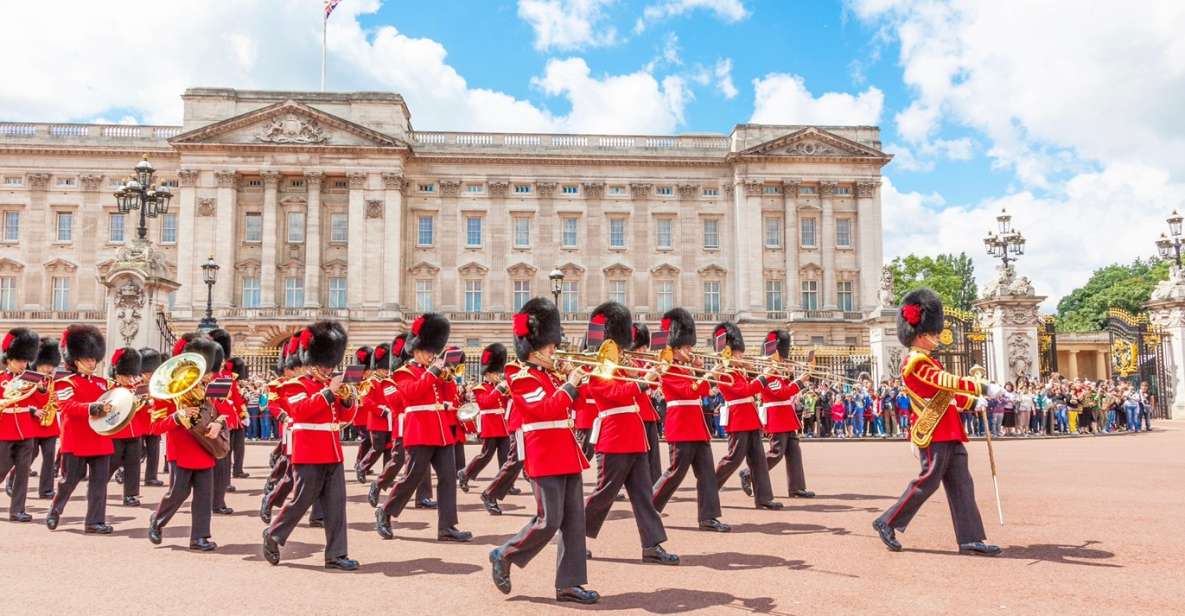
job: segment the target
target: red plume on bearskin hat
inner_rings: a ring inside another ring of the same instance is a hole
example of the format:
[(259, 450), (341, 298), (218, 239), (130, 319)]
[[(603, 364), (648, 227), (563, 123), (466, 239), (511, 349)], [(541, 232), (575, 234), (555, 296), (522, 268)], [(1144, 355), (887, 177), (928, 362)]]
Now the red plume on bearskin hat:
[(425, 313), (414, 321), (411, 328), (411, 334), (406, 343), (409, 353), (418, 350), (422, 350), (434, 354), (438, 354), (442, 352), (447, 344), (450, 334), (450, 324), (447, 318), (438, 313)]
[(937, 334), (942, 332), (944, 328), (944, 317), (942, 301), (935, 292), (927, 288), (920, 288), (906, 294), (902, 301), (902, 306), (897, 315), (897, 335), (901, 344), (907, 347), (911, 346), (917, 337), (924, 334)]
[[(627, 350), (631, 348), (633, 339), (632, 316), (628, 308), (621, 303), (610, 301), (598, 305), (590, 315), (590, 332), (596, 325), (602, 325), (604, 329), (604, 339), (613, 340), (621, 350)], [(586, 346), (593, 350), (600, 345), (600, 341), (595, 340), (592, 335), (586, 341)]]
[(481, 357), (482, 374), (491, 373), (499, 374), (504, 371), (507, 359), (507, 349), (502, 343), (494, 343), (487, 346), (483, 351)]
[(396, 336), (391, 344), (392, 362), (392, 370), (398, 370), (407, 361), (411, 359), (410, 351), (407, 346), (407, 342), (411, 335), (408, 331)]
[(779, 329), (768, 332), (763, 350), (763, 354), (767, 356), (772, 355), (775, 350), (782, 359), (788, 359), (790, 354), (791, 336), (789, 332), (785, 330)]
[(744, 352), (746, 347), (742, 333), (734, 323), (726, 321), (717, 325), (713, 331), (713, 337), (717, 338), (723, 335), (723, 341), (725, 346), (732, 349), (735, 352)]
[(110, 372), (112, 377), (119, 376), (141, 376), (141, 357), (139, 351), (130, 347), (122, 347), (115, 350), (111, 358), (111, 365)]
[(300, 335), (306, 330), (302, 330), (293, 334), (286, 342), (283, 348), (284, 362), (284, 368), (291, 371), (304, 365), (301, 358), (300, 347)]
[(668, 334), (667, 346), (671, 348), (694, 347), (697, 343), (697, 339), (695, 322), (691, 314), (684, 308), (676, 307), (664, 314), (660, 328)]
[(37, 356), (34, 362), (34, 367), (45, 366), (52, 366), (56, 368), (61, 362), (62, 358), (58, 340), (50, 338), (41, 338)]
[(554, 303), (546, 297), (537, 297), (527, 301), (514, 318), (514, 345), (516, 355), (520, 361), (527, 361), (530, 355), (538, 349), (552, 344), (559, 345), (563, 339), (563, 329), (560, 314)]
[(141, 374), (154, 372), (163, 362), (163, 358), (160, 352), (155, 349), (144, 347), (139, 350), (141, 359)]
[(651, 336), (648, 327), (642, 323), (634, 323), (632, 329), (632, 343), (631, 350), (650, 346), (651, 342)]
[(355, 363), (366, 367), (367, 369), (371, 369), (370, 366), (374, 350), (372, 347), (364, 345), (357, 349), (354, 354)]
[(76, 324), (68, 327), (63, 334), (61, 344), (64, 351), (64, 358), (67, 363), (72, 363), (80, 359), (93, 359), (100, 362), (105, 355), (106, 348), (104, 336), (96, 327), (90, 325)]
[(390, 347), (390, 343), (381, 343), (375, 347), (370, 357), (369, 369), (374, 370), (386, 370), (388, 371), (392, 369), (392, 355)]
[(336, 368), (341, 362), (344, 357), (347, 343), (347, 336), (343, 327), (338, 321), (318, 321), (311, 325), (302, 333), (301, 342), (302, 359), (305, 364), (325, 368)]
[(40, 340), (38, 334), (27, 328), (19, 327), (11, 330), (5, 335), (0, 343), (0, 353), (4, 360), (21, 360), (32, 362), (37, 356)]

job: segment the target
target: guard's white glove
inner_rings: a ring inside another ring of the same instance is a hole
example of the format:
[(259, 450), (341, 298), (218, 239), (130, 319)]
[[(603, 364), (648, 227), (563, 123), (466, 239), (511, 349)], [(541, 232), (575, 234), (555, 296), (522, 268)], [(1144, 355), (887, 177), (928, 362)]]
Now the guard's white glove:
[(1005, 389), (999, 385), (994, 383), (988, 383), (985, 389), (985, 393), (987, 398), (996, 398), (1001, 396), (1005, 393)]

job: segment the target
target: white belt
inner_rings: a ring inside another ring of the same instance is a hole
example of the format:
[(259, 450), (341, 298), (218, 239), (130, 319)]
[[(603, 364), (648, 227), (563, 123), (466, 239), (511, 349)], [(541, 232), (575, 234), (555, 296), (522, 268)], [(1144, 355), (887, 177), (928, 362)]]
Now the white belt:
[(305, 431), (311, 431), (334, 432), (340, 429), (338, 423), (289, 423), (284, 433), (285, 448), (289, 456), (293, 455), (294, 451), (294, 442), (293, 433), (298, 430)]
[(394, 414), (392, 410), (388, 406), (384, 405), (380, 405), (379, 409), (385, 409), (386, 413), (387, 431), (392, 432), (394, 428), (393, 424), (394, 420)]
[(702, 407), (702, 406), (699, 400), (667, 400), (666, 405), (667, 409), (679, 407)]
[(439, 410), (444, 411), (443, 407), (436, 404), (426, 404), (424, 405), (417, 405), (405, 407), (404, 413), (417, 412), (435, 411)]
[(520, 430), (521, 433), (527, 433), (540, 430), (561, 429), (571, 429), (572, 425), (571, 420), (566, 420), (543, 421), (523, 424)]
[(599, 434), (603, 420), (608, 417), (630, 413), (638, 414), (639, 410), (637, 404), (629, 404), (631, 405), (611, 408), (599, 412), (594, 420), (589, 440), (589, 442), (595, 445), (599, 439)]
[(18, 408), (11, 408), (3, 409), (2, 414), (20, 414), (29, 413), (29, 407), (22, 407)]
[(773, 408), (792, 405), (793, 400), (783, 400), (763, 404), (758, 407), (758, 412), (760, 423), (764, 425), (768, 423), (768, 409)]
[(752, 397), (743, 398), (729, 401), (725, 401), (725, 406), (728, 407), (736, 406), (744, 404), (749, 404), (754, 402), (754, 398)]

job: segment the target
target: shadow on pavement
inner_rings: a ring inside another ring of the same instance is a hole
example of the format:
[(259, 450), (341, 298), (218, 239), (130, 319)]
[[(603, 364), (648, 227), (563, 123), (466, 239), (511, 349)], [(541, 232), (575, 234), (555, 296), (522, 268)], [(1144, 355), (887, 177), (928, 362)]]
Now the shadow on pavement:
[(553, 598), (528, 597), (516, 596), (508, 601), (532, 603), (545, 605), (550, 609), (567, 607), (587, 611), (600, 611), (637, 609), (656, 614), (673, 614), (696, 610), (712, 608), (728, 608), (755, 613), (785, 615), (785, 612), (776, 611), (776, 604), (771, 597), (744, 598), (721, 592), (684, 589), (660, 588), (653, 592), (633, 592), (616, 595), (602, 596), (600, 602), (594, 605), (579, 605), (571, 603), (556, 603)]
[[(1102, 542), (1087, 539), (1082, 545), (1050, 544), (1034, 544), (1026, 546), (1006, 546), (997, 558), (1033, 561), (1029, 564), (1043, 562), (1092, 567), (1115, 568), (1123, 568), (1123, 565), (1101, 562), (1089, 562), (1115, 558), (1115, 552), (1088, 547)], [(931, 554), (965, 556), (955, 551), (905, 548), (908, 551)]]
[(362, 563), (358, 571), (362, 573), (380, 573), (388, 577), (407, 577), (421, 575), (468, 575), (480, 571), (482, 567), (468, 563), (456, 563), (444, 561), (438, 558), (422, 558), (401, 562), (390, 561), (374, 563)]

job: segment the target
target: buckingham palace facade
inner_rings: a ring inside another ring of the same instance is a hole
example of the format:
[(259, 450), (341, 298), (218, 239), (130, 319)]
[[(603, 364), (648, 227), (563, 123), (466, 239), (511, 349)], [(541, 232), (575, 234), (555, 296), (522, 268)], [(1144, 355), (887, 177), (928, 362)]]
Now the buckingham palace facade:
[(164, 250), (170, 274), (180, 285), (166, 308), (177, 331), (190, 330), (205, 313), (207, 297), (200, 267), (211, 256), (221, 269), (211, 297), (215, 318), (247, 346), (269, 346), (312, 318), (338, 318), (349, 326), (353, 342), (388, 340), (415, 313), (435, 309), (454, 321), (454, 340), (467, 346), (508, 338), (510, 316), (528, 297), (551, 294), (550, 272), (564, 272), (559, 307), (574, 322), (606, 298), (623, 301), (644, 321), (656, 322), (667, 308), (684, 305), (704, 323), (733, 318), (754, 334), (788, 322), (798, 344), (867, 345), (863, 315), (876, 305), (882, 262), (880, 176), (887, 161), (876, 127), (738, 125), (728, 134), (652, 136), (417, 131), (402, 96), (389, 93), (315, 93), (193, 88), (185, 92), (181, 127), (0, 122), (0, 318), (56, 334), (69, 321), (103, 322), (106, 290), (99, 280), (119, 247), (136, 233), (137, 213), (119, 214), (113, 192), (144, 154), (175, 195), (168, 213), (150, 221), (148, 238)]

